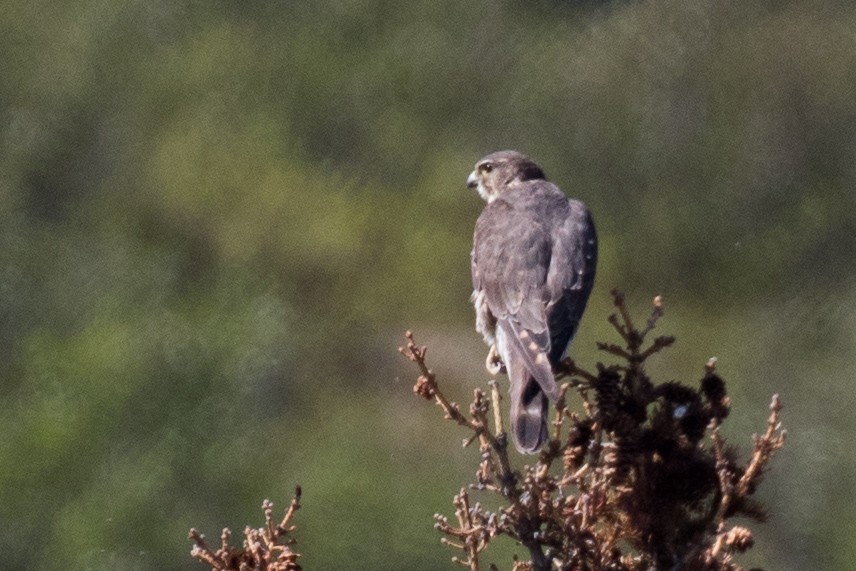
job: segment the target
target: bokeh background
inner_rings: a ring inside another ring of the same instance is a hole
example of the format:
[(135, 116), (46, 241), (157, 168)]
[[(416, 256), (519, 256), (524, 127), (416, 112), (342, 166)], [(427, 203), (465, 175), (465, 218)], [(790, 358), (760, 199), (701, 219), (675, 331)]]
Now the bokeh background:
[[(856, 453), (853, 449), (856, 355), (856, 6), (846, 1), (673, 0), (580, 2), (318, 0), (295, 2), (142, 0), (4, 1), (0, 2), (0, 555), (3, 569), (141, 570), (202, 569), (189, 556), (188, 528), (194, 526), (216, 539), (222, 526), (260, 525), (262, 498), (285, 507), (296, 482), (305, 488), (298, 535), (306, 569), (451, 569), (450, 554), (432, 529), (432, 513), (451, 513), (450, 498), (471, 477), (478, 451), (460, 448), (461, 433), (410, 392), (415, 370), (395, 352), (405, 328), (413, 328), (451, 396), (463, 401), (487, 378), (468, 300), (470, 235), (482, 202), (463, 184), (475, 161), (487, 152), (512, 147), (530, 154), (567, 193), (590, 204), (601, 236), (601, 259), (595, 291), (572, 354), (585, 365), (608, 357), (595, 350), (595, 340), (611, 339), (609, 289), (622, 287), (637, 315), (646, 315), (652, 295), (663, 294), (668, 314), (658, 327), (679, 341), (652, 364), (658, 379), (696, 382), (708, 357), (717, 356), (735, 406), (726, 433), (748, 449), (750, 433), (762, 429), (771, 393), (781, 392), (790, 439), (760, 490), (773, 515), (744, 564), (786, 570), (851, 568), (856, 557)], [(489, 560), (510, 567), (502, 547)]]

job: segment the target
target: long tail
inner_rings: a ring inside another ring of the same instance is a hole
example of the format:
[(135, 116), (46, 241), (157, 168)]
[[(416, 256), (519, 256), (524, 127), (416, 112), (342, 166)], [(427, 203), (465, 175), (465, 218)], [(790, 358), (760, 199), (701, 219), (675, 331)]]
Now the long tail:
[(557, 400), (559, 393), (559, 389), (554, 377), (551, 363), (546, 352), (549, 348), (549, 339), (536, 340), (528, 330), (524, 329), (512, 320), (504, 319), (498, 322), (497, 329), (497, 347), (506, 365), (511, 361), (519, 360), (525, 363), (530, 375), (536, 379), (542, 390), (553, 400)]
[(523, 453), (535, 453), (547, 439), (548, 435), (547, 421), (548, 415), (548, 400), (540, 385), (528, 372), (524, 363), (513, 362), (509, 368), (511, 407), (511, 412), (510, 416), (513, 441), (517, 450)]

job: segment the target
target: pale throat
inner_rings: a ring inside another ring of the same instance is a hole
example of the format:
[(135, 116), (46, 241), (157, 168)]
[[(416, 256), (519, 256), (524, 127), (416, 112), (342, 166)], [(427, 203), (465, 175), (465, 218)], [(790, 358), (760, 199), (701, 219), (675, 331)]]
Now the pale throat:
[(483, 183), (479, 182), (477, 187), (477, 191), (484, 201), (485, 201), (489, 204), (493, 202), (497, 198), (497, 194), (488, 192)]

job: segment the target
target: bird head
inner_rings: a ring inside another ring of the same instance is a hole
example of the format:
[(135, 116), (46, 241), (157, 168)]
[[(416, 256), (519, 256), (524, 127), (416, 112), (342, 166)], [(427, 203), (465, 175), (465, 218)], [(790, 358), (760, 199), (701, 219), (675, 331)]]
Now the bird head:
[(525, 155), (516, 151), (500, 151), (488, 155), (477, 162), (474, 169), (467, 179), (467, 187), (476, 189), (481, 197), (489, 203), (498, 197), (503, 192), (522, 182), (530, 180), (545, 179), (544, 173), (540, 167)]

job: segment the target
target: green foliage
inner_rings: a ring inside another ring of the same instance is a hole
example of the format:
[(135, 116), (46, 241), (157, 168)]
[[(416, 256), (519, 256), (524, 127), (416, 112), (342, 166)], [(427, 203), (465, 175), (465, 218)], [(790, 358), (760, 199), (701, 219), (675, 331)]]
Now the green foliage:
[[(465, 469), (462, 457), (450, 457), (410, 398), (391, 348), (403, 324), (434, 330), (429, 345), (454, 347), (455, 378), (482, 375), (483, 350), (470, 327), (468, 251), (479, 202), (463, 185), (473, 161), (487, 152), (511, 146), (531, 154), (566, 192), (589, 203), (601, 234), (601, 266), (589, 313), (604, 314), (609, 288), (664, 293), (674, 311), (683, 356), (670, 376), (683, 377), (715, 347), (726, 376), (758, 380), (730, 390), (733, 398), (759, 403), (776, 390), (788, 404), (793, 443), (767, 482), (777, 503), (766, 564), (779, 569), (847, 566), (854, 548), (848, 503), (830, 499), (854, 494), (855, 457), (836, 445), (856, 428), (847, 408), (855, 359), (852, 255), (856, 233), (853, 156), (856, 110), (850, 79), (855, 61), (856, 8), (833, 0), (770, 3), (657, 0), (646, 2), (298, 2), (12, 2), (0, 4), (0, 373), (5, 405), (0, 412), (0, 545), (8, 568), (135, 569), (193, 568), (182, 537), (191, 524), (207, 529), (253, 521), (263, 496), (283, 506), (296, 480), (306, 489), (301, 532), (305, 568), (437, 569), (445, 563), (424, 523)], [(592, 356), (599, 320), (586, 320), (573, 351)], [(396, 434), (401, 417), (415, 434)], [(349, 507), (325, 512), (332, 501)]]

